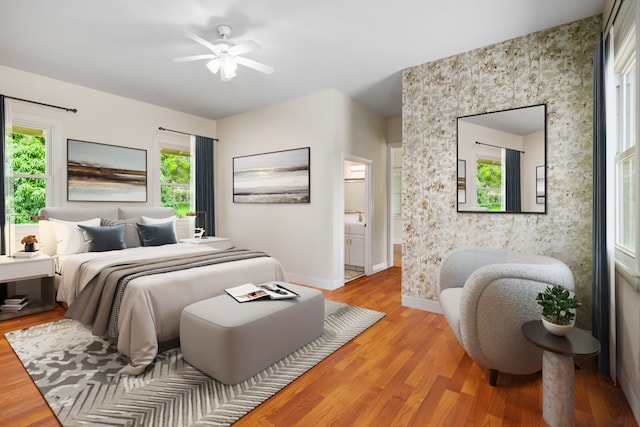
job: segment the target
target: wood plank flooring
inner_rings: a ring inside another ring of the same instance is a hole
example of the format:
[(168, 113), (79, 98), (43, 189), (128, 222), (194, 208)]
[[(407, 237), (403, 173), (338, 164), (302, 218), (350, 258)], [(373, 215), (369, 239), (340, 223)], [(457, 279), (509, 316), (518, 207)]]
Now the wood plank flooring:
[[(394, 267), (371, 276), (358, 279), (337, 290), (324, 292), (326, 298), (384, 312), (387, 316), (236, 423), (236, 427), (255, 426), (545, 426), (541, 413), (541, 375), (517, 376), (499, 375), (497, 388), (488, 385), (488, 372), (468, 358), (450, 330), (443, 316), (401, 306), (400, 268)], [(2, 335), (0, 342), (0, 426), (58, 426), (57, 421)], [(638, 426), (620, 388), (605, 380), (598, 374), (592, 360), (577, 360), (575, 406), (576, 426)], [(63, 318), (64, 312), (59, 306), (55, 311), (8, 321), (0, 322), (0, 333)]]

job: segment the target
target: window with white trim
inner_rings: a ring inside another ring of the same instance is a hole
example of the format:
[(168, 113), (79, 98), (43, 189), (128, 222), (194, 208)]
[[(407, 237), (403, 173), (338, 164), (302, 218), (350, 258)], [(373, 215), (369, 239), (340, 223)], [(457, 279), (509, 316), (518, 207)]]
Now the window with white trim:
[(12, 222), (16, 224), (32, 223), (31, 216), (37, 216), (40, 209), (46, 206), (50, 189), (50, 179), (47, 165), (49, 137), (45, 129), (14, 125), (9, 128), (5, 136), (5, 167), (7, 183), (5, 189), (6, 205), (6, 215), (12, 217)]
[(637, 249), (639, 215), (638, 208), (638, 150), (636, 137), (637, 133), (637, 77), (635, 24), (624, 25), (628, 20), (623, 17), (621, 27), (614, 26), (613, 32), (614, 42), (613, 62), (615, 85), (615, 142), (616, 146), (615, 165), (616, 222), (615, 240), (616, 246), (623, 256), (635, 258)]

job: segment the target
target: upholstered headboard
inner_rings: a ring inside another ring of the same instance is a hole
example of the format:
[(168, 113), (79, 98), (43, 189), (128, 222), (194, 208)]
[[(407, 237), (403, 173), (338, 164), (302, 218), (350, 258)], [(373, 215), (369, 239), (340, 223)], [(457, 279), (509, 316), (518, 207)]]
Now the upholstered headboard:
[(175, 212), (173, 208), (161, 207), (67, 207), (46, 207), (41, 209), (39, 215), (47, 219), (54, 218), (67, 221), (81, 221), (99, 217), (114, 219), (126, 219), (138, 216), (145, 216), (153, 218), (162, 218), (172, 216)]
[(55, 219), (65, 221), (85, 221), (100, 218), (106, 218), (116, 220), (121, 220), (145, 216), (151, 218), (164, 218), (172, 216), (176, 213), (173, 208), (157, 207), (46, 207), (41, 209), (39, 213), (44, 219), (39, 222), (39, 229), (41, 245), (40, 249), (48, 255), (52, 255), (56, 254), (57, 246), (56, 236), (53, 228), (50, 223), (49, 219)]

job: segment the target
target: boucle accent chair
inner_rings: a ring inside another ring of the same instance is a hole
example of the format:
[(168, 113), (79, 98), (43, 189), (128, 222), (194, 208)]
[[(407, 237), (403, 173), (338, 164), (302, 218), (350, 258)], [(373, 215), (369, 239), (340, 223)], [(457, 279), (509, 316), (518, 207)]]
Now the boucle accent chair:
[(526, 321), (541, 319), (541, 309), (534, 298), (549, 285), (562, 285), (571, 291), (575, 291), (573, 275), (567, 265), (555, 258), (500, 249), (474, 248), (462, 248), (448, 253), (442, 261), (440, 272), (440, 304), (447, 321), (461, 345), (475, 362), (490, 370), (489, 383), (496, 386), (498, 372), (522, 375), (532, 374), (541, 370), (542, 362), (542, 350), (526, 340), (521, 331), (521, 327)]

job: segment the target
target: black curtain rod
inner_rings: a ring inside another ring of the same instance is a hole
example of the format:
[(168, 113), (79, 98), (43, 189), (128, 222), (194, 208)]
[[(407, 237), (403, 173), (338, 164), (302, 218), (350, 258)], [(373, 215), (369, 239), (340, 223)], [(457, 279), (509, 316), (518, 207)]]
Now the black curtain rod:
[(15, 100), (31, 103), (43, 106), (59, 109), (69, 112), (77, 113), (77, 109), (73, 108), (68, 108), (39, 102), (20, 98), (5, 95), (4, 94), (5, 98)]
[[(477, 144), (494, 147), (495, 148), (505, 149), (509, 149), (510, 148), (502, 147), (490, 144), (482, 143), (478, 141), (474, 142)], [(515, 151), (517, 151), (523, 154), (526, 152), (524, 151), (514, 149), (510, 149), (510, 150)]]
[[(167, 131), (182, 134), (190, 136), (195, 135), (193, 134), (184, 132), (160, 127), (158, 129), (161, 131)], [(209, 138), (212, 139), (214, 141), (219, 141), (219, 139), (215, 138)]]

